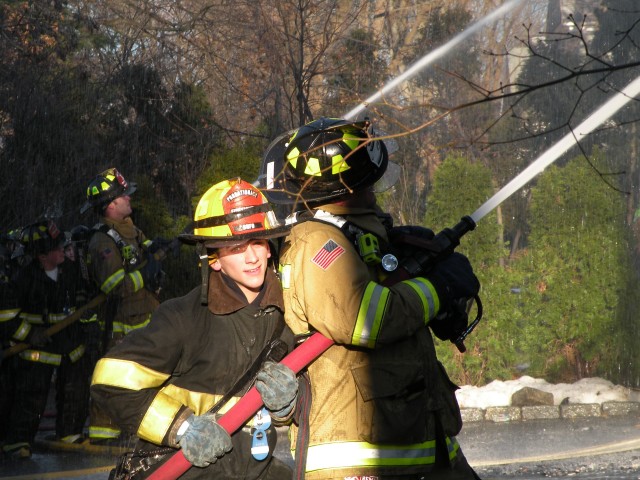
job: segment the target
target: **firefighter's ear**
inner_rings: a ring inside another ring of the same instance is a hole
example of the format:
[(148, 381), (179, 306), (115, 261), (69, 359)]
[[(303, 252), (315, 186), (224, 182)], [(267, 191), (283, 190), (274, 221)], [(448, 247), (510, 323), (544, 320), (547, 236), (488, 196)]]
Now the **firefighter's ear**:
[(219, 258), (216, 254), (215, 254), (211, 256), (209, 260), (209, 264), (214, 271), (220, 271), (222, 267), (220, 263)]

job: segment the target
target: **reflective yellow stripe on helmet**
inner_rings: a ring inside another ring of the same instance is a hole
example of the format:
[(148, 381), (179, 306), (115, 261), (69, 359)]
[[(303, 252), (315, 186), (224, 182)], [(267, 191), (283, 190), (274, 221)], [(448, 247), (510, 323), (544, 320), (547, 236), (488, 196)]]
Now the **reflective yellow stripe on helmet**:
[[(355, 468), (360, 467), (430, 465), (435, 464), (436, 446), (435, 439), (422, 443), (407, 445), (376, 445), (365, 442), (340, 442), (309, 446), (307, 454), (306, 472), (311, 472), (323, 469)], [(455, 458), (457, 448), (453, 454), (450, 458)]]
[(104, 281), (100, 288), (103, 293), (108, 294), (118, 285), (122, 282), (125, 276), (125, 272), (122, 268), (118, 270)]
[(439, 300), (434, 287), (426, 278), (418, 277), (401, 282), (404, 284), (408, 285), (415, 291), (422, 302), (425, 314), (425, 323), (434, 317), (439, 312)]
[(374, 348), (386, 309), (390, 291), (389, 289), (375, 282), (369, 282), (366, 288), (361, 302), (355, 327), (351, 342), (355, 346)]

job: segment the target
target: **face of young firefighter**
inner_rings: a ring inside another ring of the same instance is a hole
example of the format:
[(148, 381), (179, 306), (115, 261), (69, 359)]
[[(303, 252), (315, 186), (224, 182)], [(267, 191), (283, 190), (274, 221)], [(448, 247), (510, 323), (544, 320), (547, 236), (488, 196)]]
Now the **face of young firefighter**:
[(271, 256), (269, 245), (267, 240), (263, 239), (254, 239), (239, 245), (228, 247), (221, 247), (217, 249), (217, 258), (211, 265), (214, 270), (222, 272), (235, 281), (250, 303), (256, 298), (262, 287), (268, 266), (268, 260)]

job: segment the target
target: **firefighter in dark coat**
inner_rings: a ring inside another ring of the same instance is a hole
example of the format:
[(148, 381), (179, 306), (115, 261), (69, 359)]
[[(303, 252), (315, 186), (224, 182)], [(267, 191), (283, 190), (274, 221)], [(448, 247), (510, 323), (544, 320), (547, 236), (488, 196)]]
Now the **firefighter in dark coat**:
[[(56, 368), (63, 368), (73, 377), (85, 353), (85, 347), (75, 325), (71, 325), (50, 337), (45, 333), (46, 329), (63, 320), (76, 309), (76, 277), (68, 271), (63, 249), (64, 236), (52, 221), (36, 222), (24, 228), (21, 235), (21, 241), (27, 254), (32, 258), (32, 262), (21, 268), (15, 276), (15, 285), (20, 311), (19, 316), (28, 330), (20, 336), (31, 346), (6, 360), (9, 365), (3, 366), (3, 385), (7, 378), (12, 379), (12, 385), (2, 395), (11, 397), (3, 399), (2, 429), (5, 433), (4, 453), (24, 458), (30, 457), (32, 444), (38, 429), (41, 416), (44, 412), (53, 373)], [(86, 406), (77, 400), (84, 395), (75, 387), (68, 392), (64, 405), (58, 404), (57, 434), (61, 439), (81, 434), (86, 416)], [(74, 385), (79, 382), (69, 381)]]
[[(148, 326), (127, 336), (98, 362), (92, 381), (92, 396), (125, 431), (135, 433), (140, 439), (133, 455), (123, 460), (114, 473), (116, 479), (128, 472), (136, 479), (144, 478), (162, 464), (167, 455), (180, 448), (193, 467), (181, 478), (260, 479), (291, 478), (291, 468), (272, 456), (276, 440), (274, 425), (287, 423), (292, 416), (297, 395), (298, 384), (293, 372), (273, 359), (261, 362), (265, 352), (276, 343), (284, 346), (283, 355), (293, 345), (293, 336), (284, 323), (282, 293), (274, 269), (269, 239), (283, 236), (288, 228), (280, 226), (262, 193), (240, 178), (217, 183), (205, 193), (197, 206), (193, 234), (182, 234), (181, 240), (197, 245), (203, 272), (203, 285), (182, 297), (166, 301), (155, 311)], [(242, 429), (231, 436), (216, 422), (216, 417), (230, 408), (254, 381), (266, 406)]]

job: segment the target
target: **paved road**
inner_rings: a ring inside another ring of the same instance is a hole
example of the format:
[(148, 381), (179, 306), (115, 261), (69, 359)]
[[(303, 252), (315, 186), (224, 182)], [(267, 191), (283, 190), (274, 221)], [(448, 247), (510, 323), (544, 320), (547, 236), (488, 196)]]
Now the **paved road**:
[(638, 479), (640, 472), (640, 417), (636, 414), (618, 417), (592, 417), (576, 419), (537, 420), (523, 422), (503, 423), (482, 422), (478, 423), (467, 423), (458, 439), (466, 456), (482, 478), (530, 478), (570, 476), (583, 479), (615, 478), (624, 479)]
[[(510, 479), (531, 480), (543, 477), (571, 477), (582, 480), (621, 479), (620, 480), (640, 479), (640, 416), (634, 414), (621, 417), (594, 417), (579, 419), (536, 420), (524, 422), (502, 423), (483, 422), (466, 424), (458, 438), (465, 454), (483, 479)], [(65, 479), (88, 480), (107, 480), (110, 467), (115, 463), (117, 450), (100, 454), (96, 448), (77, 448), (64, 451), (47, 449), (39, 446), (30, 460), (14, 461), (3, 460), (0, 464), (0, 478), (7, 480)], [(287, 456), (286, 437), (282, 435), (282, 441), (276, 455), (282, 458)]]

